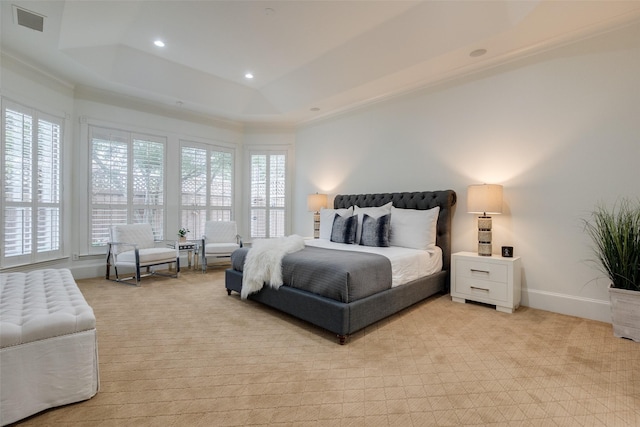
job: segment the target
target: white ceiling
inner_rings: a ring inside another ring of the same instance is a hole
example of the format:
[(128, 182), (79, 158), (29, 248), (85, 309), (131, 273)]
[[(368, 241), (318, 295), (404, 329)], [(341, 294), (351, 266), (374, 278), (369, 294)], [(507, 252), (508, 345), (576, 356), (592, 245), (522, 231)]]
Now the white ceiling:
[[(424, 87), (612, 28), (640, 20), (640, 1), (515, 1), (511, 0), (433, 1), (310, 1), (170, 1), (166, 0), (110, 1), (1, 1), (2, 52), (84, 90), (100, 89), (190, 111), (248, 123), (301, 123), (391, 96)], [(15, 22), (14, 5), (45, 16), (43, 33), (25, 28)], [(488, 50), (484, 56), (472, 57), (469, 53), (480, 48)], [(160, 49), (152, 44), (157, 37), (163, 39), (167, 45)], [(253, 81), (243, 78), (247, 70), (255, 74)]]

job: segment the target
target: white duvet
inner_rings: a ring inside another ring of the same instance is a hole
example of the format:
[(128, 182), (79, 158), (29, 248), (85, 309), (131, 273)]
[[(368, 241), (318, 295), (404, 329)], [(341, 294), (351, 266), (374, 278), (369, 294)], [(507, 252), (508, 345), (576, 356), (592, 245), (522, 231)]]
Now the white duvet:
[(315, 247), (339, 250), (345, 250), (372, 253), (382, 255), (386, 257), (390, 260), (392, 269), (392, 287), (399, 286), (410, 282), (416, 279), (427, 276), (440, 271), (442, 268), (442, 252), (440, 248), (436, 246), (428, 250), (421, 250), (395, 246), (387, 247), (373, 247), (351, 244), (336, 243), (326, 239), (314, 239), (312, 240), (305, 240), (305, 245)]

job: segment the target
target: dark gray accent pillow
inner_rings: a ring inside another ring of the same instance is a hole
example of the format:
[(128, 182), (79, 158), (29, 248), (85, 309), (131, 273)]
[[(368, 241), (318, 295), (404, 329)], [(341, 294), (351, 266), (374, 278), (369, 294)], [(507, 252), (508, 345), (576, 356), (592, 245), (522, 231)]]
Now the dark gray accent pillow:
[(343, 217), (336, 213), (334, 219), (330, 241), (340, 243), (354, 244), (355, 240), (357, 225), (357, 216)]
[(360, 243), (359, 245), (379, 247), (386, 247), (390, 246), (389, 244), (390, 224), (391, 214), (384, 215), (377, 218), (374, 218), (366, 214), (363, 215), (362, 233)]

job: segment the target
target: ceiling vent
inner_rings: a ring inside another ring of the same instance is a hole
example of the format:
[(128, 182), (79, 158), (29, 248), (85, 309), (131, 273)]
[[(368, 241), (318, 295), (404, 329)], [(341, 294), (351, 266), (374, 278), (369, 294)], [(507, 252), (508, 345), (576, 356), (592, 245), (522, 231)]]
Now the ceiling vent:
[(38, 31), (43, 33), (44, 16), (21, 8), (14, 5), (14, 15), (15, 21), (18, 25)]

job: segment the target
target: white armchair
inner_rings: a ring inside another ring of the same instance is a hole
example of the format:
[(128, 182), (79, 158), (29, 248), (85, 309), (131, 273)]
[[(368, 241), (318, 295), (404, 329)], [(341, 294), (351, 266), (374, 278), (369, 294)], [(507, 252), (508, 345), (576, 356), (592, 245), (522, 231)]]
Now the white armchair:
[[(180, 269), (179, 260), (179, 248), (176, 243), (172, 249), (166, 246), (162, 247), (157, 246), (160, 242), (155, 241), (151, 224), (128, 224), (126, 225), (115, 225), (110, 228), (110, 240), (107, 245), (106, 272), (106, 279), (140, 286), (140, 278), (155, 274), (178, 278)], [(153, 271), (151, 267), (164, 264), (172, 264), (176, 264), (176, 275), (164, 274)], [(134, 268), (135, 272), (134, 276), (121, 278), (118, 273), (118, 267)], [(115, 279), (110, 278), (110, 266), (114, 265)], [(142, 276), (140, 268), (146, 268), (146, 273)], [(135, 283), (128, 281), (135, 278)]]
[(201, 247), (201, 262), (203, 274), (207, 268), (207, 258), (213, 258), (218, 259), (230, 257), (231, 253), (237, 249), (243, 246), (241, 238), (237, 231), (237, 226), (235, 221), (220, 221), (213, 220), (205, 222), (205, 233), (202, 238)]

